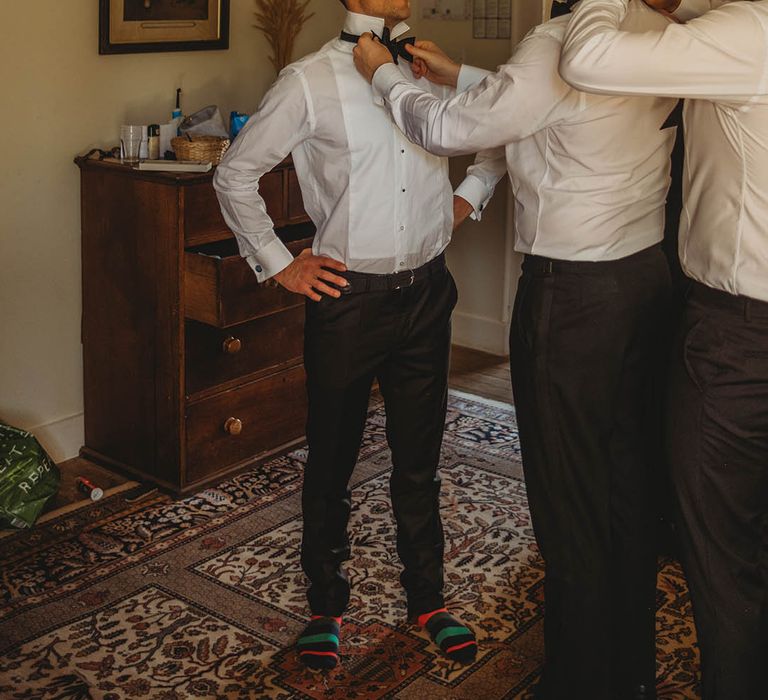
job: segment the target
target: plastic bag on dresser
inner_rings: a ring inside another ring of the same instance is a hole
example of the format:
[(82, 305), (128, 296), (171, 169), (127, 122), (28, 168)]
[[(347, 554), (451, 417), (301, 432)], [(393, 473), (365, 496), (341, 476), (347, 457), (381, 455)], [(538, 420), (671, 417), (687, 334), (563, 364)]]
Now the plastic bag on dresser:
[(180, 135), (189, 134), (192, 136), (214, 136), (224, 138), (229, 138), (229, 133), (227, 129), (223, 118), (218, 107), (214, 105), (210, 105), (184, 118), (179, 128)]

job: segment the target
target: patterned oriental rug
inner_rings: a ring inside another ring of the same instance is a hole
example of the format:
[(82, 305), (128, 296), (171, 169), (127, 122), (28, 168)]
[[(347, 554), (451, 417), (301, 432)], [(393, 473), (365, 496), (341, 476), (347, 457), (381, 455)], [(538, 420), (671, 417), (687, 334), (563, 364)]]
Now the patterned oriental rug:
[[(478, 632), (480, 656), (473, 666), (459, 669), (437, 655), (425, 634), (407, 623), (388, 494), (389, 460), (381, 406), (373, 405), (354, 483), (355, 508), (351, 524), (354, 558), (348, 565), (354, 593), (342, 630), (343, 664), (327, 676), (303, 670), (291, 645), (307, 620), (305, 582), (299, 566), (301, 478), (305, 452), (301, 449), (185, 500), (175, 502), (164, 496), (131, 506), (124, 493), (48, 521), (31, 530), (0, 539), (0, 695), (2, 699), (124, 699), (175, 700), (185, 698), (416, 699), (487, 700), (530, 697), (542, 657), (542, 563), (536, 550), (528, 512), (512, 408), (456, 394), (450, 400), (443, 461), (443, 512), (447, 541), (447, 595), (451, 608)], [(658, 593), (660, 699), (695, 698), (697, 657), (690, 605), (684, 580), (676, 563), (662, 562)]]

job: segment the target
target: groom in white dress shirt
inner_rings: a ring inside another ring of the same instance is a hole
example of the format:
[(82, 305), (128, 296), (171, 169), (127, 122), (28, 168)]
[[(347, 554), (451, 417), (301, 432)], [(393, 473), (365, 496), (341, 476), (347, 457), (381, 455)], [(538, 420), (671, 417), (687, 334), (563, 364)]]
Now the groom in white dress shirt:
[[(418, 620), (449, 659), (459, 663), (471, 663), (478, 649), (473, 634), (445, 610), (443, 571), (444, 539), (439, 510), (440, 479), (437, 471), (446, 412), (450, 319), (458, 294), (442, 253), (451, 239), (454, 217), (447, 161), (408, 142), (385, 109), (373, 103), (371, 88), (355, 70), (351, 53), (360, 34), (370, 31), (389, 41), (403, 79), (430, 85), (413, 77), (402, 39), (410, 13), (409, 0), (349, 0), (342, 33), (317, 51), (285, 68), (216, 171), (214, 183), (226, 222), (237, 237), (241, 252), (260, 281), (273, 279), (291, 291), (306, 295), (305, 360), (309, 404), (307, 430), (309, 454), (304, 477), (302, 565), (310, 583), (308, 597), (312, 618), (297, 644), (302, 662), (311, 667), (326, 670), (338, 664), (341, 620), (350, 600), (350, 585), (342, 563), (351, 557), (347, 528), (351, 505), (350, 481), (362, 439), (372, 382), (378, 379), (387, 414), (387, 437), (392, 453), (391, 497), (397, 526), (397, 543), (409, 615)], [(275, 231), (258, 191), (259, 179), (288, 155), (292, 154), (306, 210), (317, 229), (312, 249), (294, 259)], [(459, 78), (459, 90), (480, 79), (483, 74), (467, 69)], [(454, 91), (434, 87), (435, 93), (445, 96)]]

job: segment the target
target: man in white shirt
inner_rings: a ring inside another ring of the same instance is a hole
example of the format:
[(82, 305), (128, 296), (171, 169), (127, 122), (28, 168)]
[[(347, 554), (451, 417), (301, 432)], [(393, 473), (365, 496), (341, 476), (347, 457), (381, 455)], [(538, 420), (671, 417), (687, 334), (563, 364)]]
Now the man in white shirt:
[[(310, 583), (308, 598), (313, 617), (297, 643), (302, 662), (316, 669), (333, 668), (338, 662), (341, 619), (351, 595), (343, 564), (351, 555), (347, 528), (351, 505), (349, 483), (360, 447), (373, 379), (377, 377), (387, 412), (387, 437), (392, 453), (391, 493), (409, 615), (418, 619), (448, 658), (463, 664), (473, 661), (477, 648), (474, 635), (444, 609), (443, 593), (443, 534), (439, 511), (440, 480), (437, 472), (446, 408), (451, 313), (458, 294), (442, 254), (452, 235), (453, 199), (445, 161), (411, 144), (394, 125), (385, 109), (373, 105), (371, 88), (356, 72), (351, 55), (359, 35), (369, 30), (393, 39), (391, 55), (401, 55), (399, 70), (406, 79), (415, 81), (399, 38), (408, 30), (409, 0), (348, 0), (344, 31), (317, 52), (285, 68), (216, 171), (214, 182), (225, 218), (259, 280), (274, 279), (289, 290), (306, 295), (305, 360), (309, 406), (307, 429), (309, 453), (304, 479), (302, 565)], [(291, 152), (306, 209), (317, 228), (313, 249), (294, 259), (276, 234), (258, 191), (259, 179)], [(462, 81), (473, 80), (472, 71), (464, 71)]]
[[(546, 565), (545, 664), (536, 698), (589, 698), (599, 700), (655, 697), (654, 595), (655, 579), (654, 521), (649, 478), (654, 456), (652, 389), (664, 343), (664, 320), (670, 292), (670, 274), (661, 246), (673, 131), (662, 128), (675, 105), (674, 100), (605, 98), (578, 92), (562, 81), (557, 70), (568, 17), (561, 17), (535, 28), (517, 48), (509, 62), (475, 88), (445, 101), (403, 80), (379, 44), (363, 37), (356, 50), (356, 61), (409, 139), (436, 154), (447, 155), (479, 151), (504, 145), (506, 149), (482, 152), (459, 194), (485, 203), (507, 166), (516, 202), (515, 248), (525, 256), (511, 327), (511, 367), (525, 473), (534, 527)], [(451, 84), (460, 66), (417, 47), (414, 54), (427, 62), (427, 75)], [(626, 26), (637, 31), (666, 26), (667, 20), (637, 1)]]
[(585, 0), (573, 18), (564, 47), (561, 68), (564, 78), (583, 90), (624, 95), (659, 95), (688, 98), (685, 109), (686, 144), (685, 203), (680, 232), (680, 261), (691, 282), (684, 322), (677, 342), (670, 385), (667, 442), (681, 512), (682, 558), (690, 586), (702, 657), (703, 697), (707, 700), (751, 700), (768, 694), (768, 339), (768, 2), (736, 2), (723, 5), (706, 0), (668, 1), (664, 6), (689, 23), (672, 25), (665, 30), (632, 37), (619, 30), (626, 7), (626, 0)]

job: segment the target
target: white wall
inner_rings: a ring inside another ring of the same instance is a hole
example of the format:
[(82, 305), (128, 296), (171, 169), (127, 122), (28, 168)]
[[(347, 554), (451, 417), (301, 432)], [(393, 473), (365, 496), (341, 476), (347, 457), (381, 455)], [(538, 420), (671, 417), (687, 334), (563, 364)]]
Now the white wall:
[[(0, 25), (4, 30), (0, 50), (0, 81), (3, 97), (0, 110), (0, 150), (4, 164), (0, 179), (0, 419), (35, 432), (57, 461), (76, 455), (83, 440), (80, 328), (80, 226), (79, 173), (71, 159), (93, 147), (112, 147), (121, 122), (162, 122), (170, 112), (176, 86), (184, 88), (184, 109), (189, 112), (215, 102), (226, 115), (232, 109), (252, 112), (273, 79), (266, 42), (253, 27), (253, 3), (249, 0), (232, 0), (232, 30), (230, 51), (107, 56), (98, 56), (98, 3), (93, 0), (6, 0), (0, 4)], [(502, 191), (480, 225), (467, 224), (457, 235), (449, 256), (463, 295), (456, 316), (456, 341), (500, 353), (505, 352), (509, 288), (515, 283), (509, 270), (510, 260), (505, 196)], [(509, 41), (472, 41), (470, 23), (421, 22), (417, 16), (413, 24), (420, 36), (437, 38), (454, 56), (492, 69), (510, 54)], [(315, 49), (337, 32), (344, 11), (335, 0), (313, 0), (309, 9), (316, 13), (299, 39), (297, 57)], [(518, 0), (515, 11), (536, 14), (538, 0)], [(452, 165), (455, 178), (467, 164), (466, 160)], [(521, 15), (518, 25), (530, 19)]]

